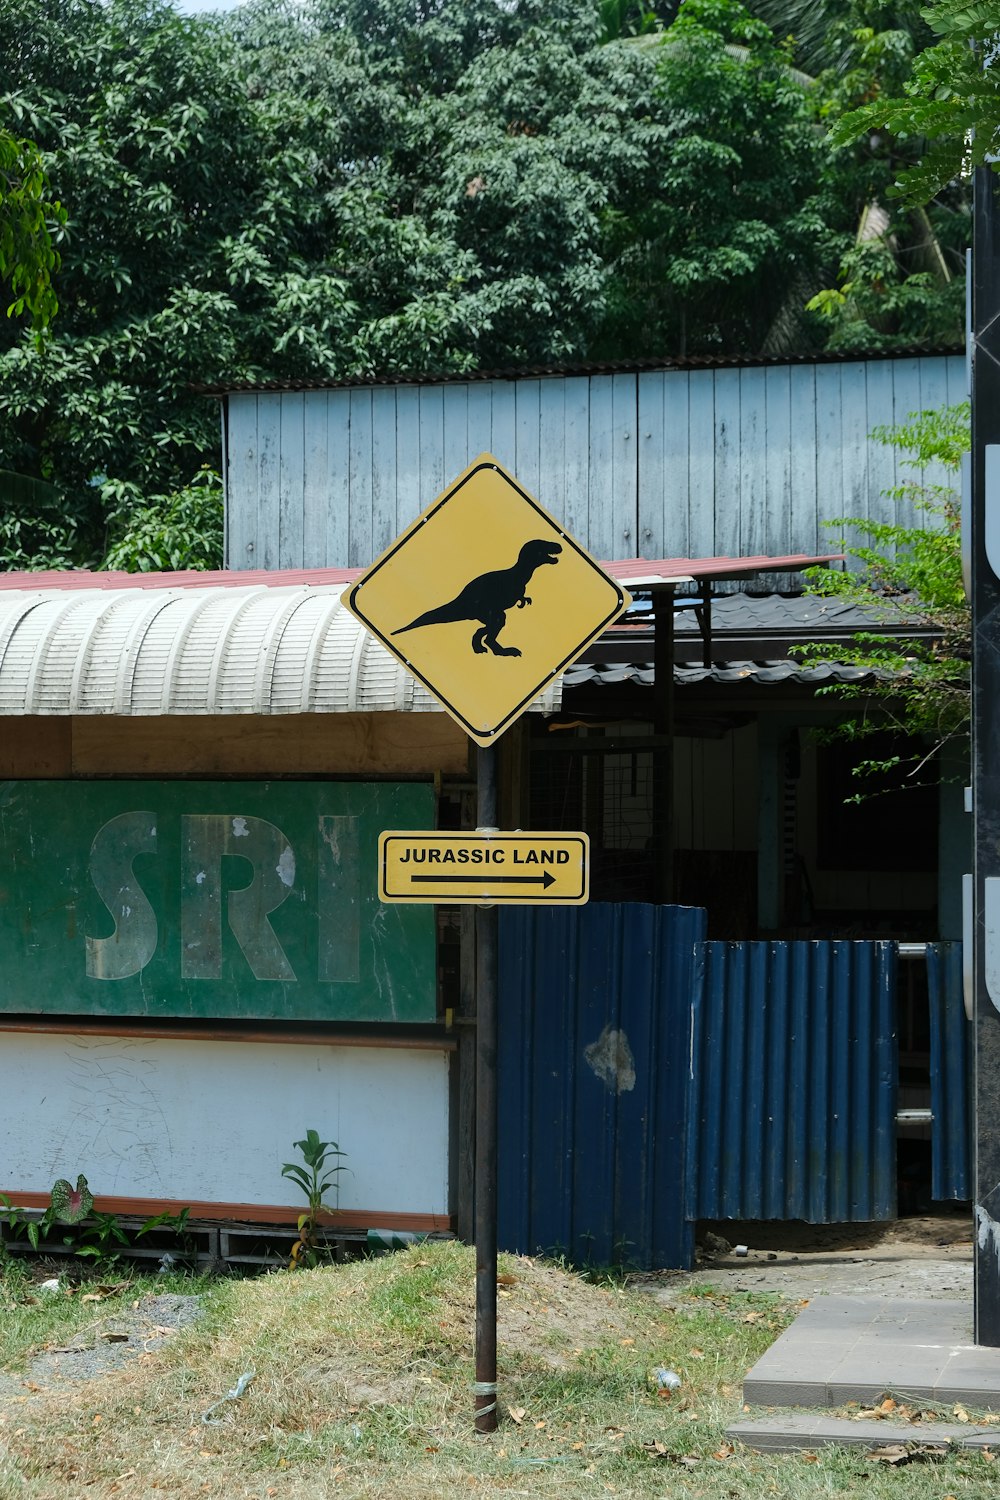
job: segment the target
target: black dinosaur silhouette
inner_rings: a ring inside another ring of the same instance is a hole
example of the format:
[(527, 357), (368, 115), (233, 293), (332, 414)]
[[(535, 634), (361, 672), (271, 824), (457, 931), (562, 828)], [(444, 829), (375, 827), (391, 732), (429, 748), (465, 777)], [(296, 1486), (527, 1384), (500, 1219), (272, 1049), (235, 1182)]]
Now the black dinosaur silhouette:
[(532, 603), (525, 591), (529, 580), (538, 567), (545, 564), (555, 564), (562, 549), (558, 542), (535, 539), (524, 544), (513, 567), (483, 574), (469, 582), (453, 600), (427, 611), (409, 624), (393, 632), (394, 636), (429, 625), (478, 620), (482, 626), (472, 635), (472, 648), (478, 655), (488, 651), (501, 656), (521, 656), (520, 650), (500, 644), (497, 638), (506, 623), (506, 612), (513, 607), (522, 608)]

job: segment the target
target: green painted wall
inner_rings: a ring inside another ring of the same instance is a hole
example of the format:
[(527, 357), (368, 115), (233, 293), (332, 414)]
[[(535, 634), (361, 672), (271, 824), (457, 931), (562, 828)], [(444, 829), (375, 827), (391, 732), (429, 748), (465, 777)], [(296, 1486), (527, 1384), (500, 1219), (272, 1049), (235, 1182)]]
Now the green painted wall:
[(434, 1020), (436, 966), (434, 908), (383, 906), (376, 895), (376, 841), (383, 828), (432, 829), (435, 805), (431, 786), (407, 784), (116, 781), (11, 781), (0, 783), (0, 1012), (80, 1015), (421, 1022)]

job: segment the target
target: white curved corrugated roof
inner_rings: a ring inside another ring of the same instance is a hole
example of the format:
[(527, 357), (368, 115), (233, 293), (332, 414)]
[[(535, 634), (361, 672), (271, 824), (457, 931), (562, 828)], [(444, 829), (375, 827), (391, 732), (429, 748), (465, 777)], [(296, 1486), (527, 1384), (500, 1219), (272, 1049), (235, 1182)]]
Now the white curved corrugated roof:
[[(340, 604), (343, 581), (326, 585), (165, 588), (140, 587), (7, 590), (0, 592), (0, 715), (45, 715), (278, 714), (385, 711), (441, 711), (437, 702)], [(560, 689), (555, 682), (532, 705), (549, 712), (559, 707)]]

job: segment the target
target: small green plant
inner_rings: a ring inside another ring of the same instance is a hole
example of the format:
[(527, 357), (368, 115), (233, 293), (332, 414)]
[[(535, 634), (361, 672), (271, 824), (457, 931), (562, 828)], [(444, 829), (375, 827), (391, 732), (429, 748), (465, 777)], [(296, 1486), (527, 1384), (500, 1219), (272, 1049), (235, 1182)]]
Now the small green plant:
[(115, 1214), (94, 1211), (81, 1231), (81, 1238), (75, 1245), (75, 1252), (77, 1256), (93, 1258), (94, 1262), (107, 1264), (116, 1260), (117, 1254), (113, 1248), (115, 1244), (129, 1245), (128, 1237)]
[[(0, 1193), (0, 1220), (10, 1232), (9, 1238), (16, 1238), (22, 1230), (26, 1232), (29, 1221), (23, 1209), (19, 1206), (14, 1204), (7, 1194)], [(6, 1246), (8, 1236), (0, 1239), (0, 1260), (5, 1260), (7, 1256)]]
[(333, 1159), (345, 1155), (335, 1141), (323, 1141), (316, 1130), (308, 1129), (305, 1138), (293, 1143), (301, 1153), (305, 1164), (285, 1163), (280, 1174), (295, 1182), (307, 1198), (308, 1210), (297, 1218), (299, 1238), (291, 1250), (290, 1265), (294, 1267), (314, 1267), (320, 1259), (319, 1233), (319, 1214), (333, 1211), (324, 1200), (325, 1193), (336, 1184), (337, 1174), (346, 1169), (341, 1164), (331, 1165)]
[(85, 1176), (80, 1173), (75, 1189), (66, 1178), (57, 1180), (51, 1190), (49, 1207), (46, 1212), (51, 1212), (53, 1222), (73, 1226), (79, 1224), (93, 1213), (94, 1199)]
[(159, 1214), (144, 1221), (136, 1232), (137, 1238), (155, 1229), (164, 1228), (174, 1231), (181, 1242), (185, 1241), (187, 1234), (187, 1224), (190, 1214), (190, 1207), (186, 1206), (174, 1213), (166, 1209)]
[[(129, 1236), (116, 1214), (95, 1211), (94, 1198), (85, 1176), (79, 1174), (75, 1189), (67, 1179), (58, 1179), (51, 1190), (49, 1204), (39, 1216), (31, 1216), (5, 1194), (0, 1193), (0, 1224), (5, 1224), (14, 1239), (23, 1234), (35, 1251), (56, 1224), (64, 1226), (75, 1232), (63, 1236), (63, 1245), (80, 1257), (89, 1258), (99, 1264), (112, 1262), (117, 1258), (116, 1245), (129, 1246)], [(190, 1209), (185, 1206), (176, 1213), (165, 1211), (145, 1221), (136, 1231), (136, 1239), (156, 1228), (174, 1230), (184, 1255), (190, 1252), (190, 1240), (186, 1230)], [(0, 1242), (0, 1259), (4, 1253)]]
[(41, 1241), (46, 1238), (54, 1224), (77, 1225), (91, 1213), (94, 1201), (85, 1177), (80, 1174), (75, 1189), (66, 1178), (57, 1180), (51, 1191), (49, 1204), (39, 1217), (31, 1217), (4, 1194), (0, 1194), (1, 1219), (16, 1236), (22, 1229), (32, 1248), (37, 1251)]

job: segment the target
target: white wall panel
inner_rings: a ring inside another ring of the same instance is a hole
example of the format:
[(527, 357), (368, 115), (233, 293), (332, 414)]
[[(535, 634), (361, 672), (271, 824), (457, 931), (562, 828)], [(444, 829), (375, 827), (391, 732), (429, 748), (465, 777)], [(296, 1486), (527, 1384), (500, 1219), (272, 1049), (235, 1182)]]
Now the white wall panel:
[(6, 1032), (0, 1034), (0, 1191), (47, 1193), (57, 1178), (85, 1175), (95, 1195), (261, 1205), (297, 1205), (296, 1191), (281, 1175), (281, 1164), (297, 1159), (293, 1143), (312, 1127), (346, 1151), (337, 1207), (366, 1212), (445, 1214), (448, 1210), (448, 1054), (430, 1050)]

